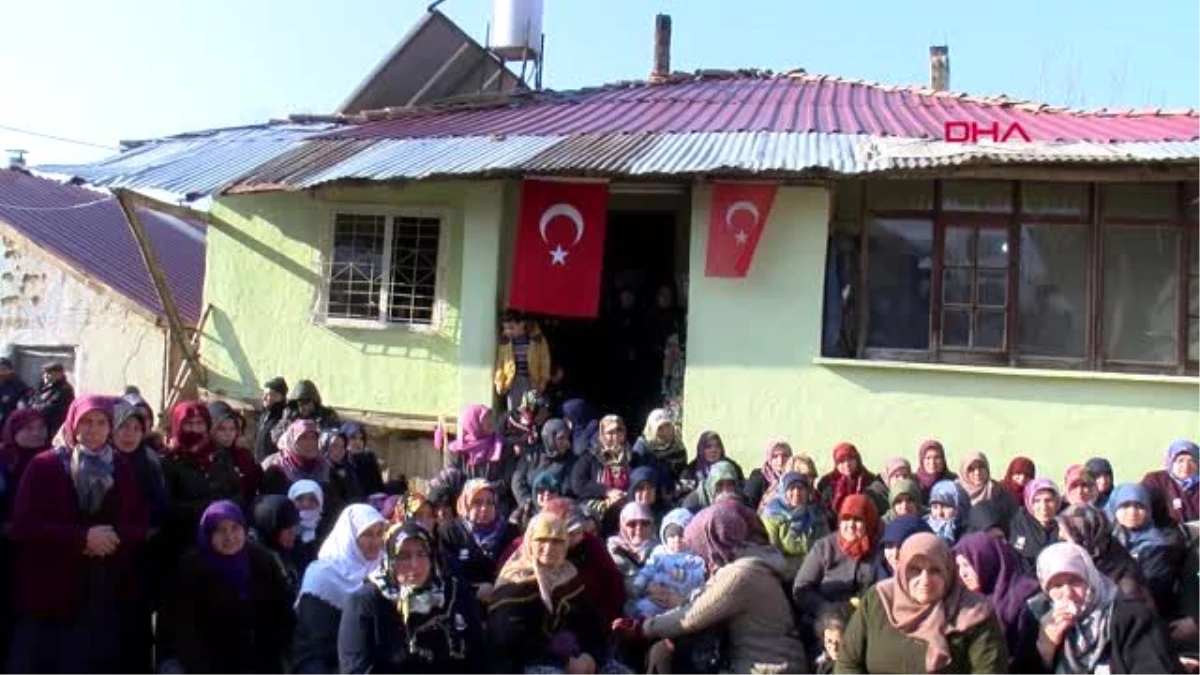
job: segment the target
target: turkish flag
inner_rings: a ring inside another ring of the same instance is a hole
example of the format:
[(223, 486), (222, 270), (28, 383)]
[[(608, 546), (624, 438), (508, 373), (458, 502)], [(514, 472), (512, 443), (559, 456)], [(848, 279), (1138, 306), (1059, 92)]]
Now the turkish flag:
[(514, 309), (555, 316), (593, 318), (598, 315), (606, 230), (608, 187), (607, 183), (524, 180), (521, 187), (517, 234), (508, 305)]
[(758, 243), (772, 207), (778, 184), (767, 183), (716, 182), (711, 185), (712, 198), (710, 206), (709, 229), (705, 273), (709, 277), (745, 277), (748, 272)]

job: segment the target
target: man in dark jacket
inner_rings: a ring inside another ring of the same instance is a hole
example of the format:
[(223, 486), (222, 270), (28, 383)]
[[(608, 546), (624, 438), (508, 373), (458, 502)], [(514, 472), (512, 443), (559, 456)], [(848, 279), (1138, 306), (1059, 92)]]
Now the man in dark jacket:
[(32, 398), (30, 407), (41, 411), (50, 437), (54, 437), (65, 420), (69, 408), (75, 397), (73, 386), (67, 381), (64, 366), (60, 363), (50, 363), (43, 367), (43, 385)]
[(288, 390), (288, 386), (284, 377), (276, 377), (267, 381), (264, 385), (261, 399), (262, 409), (258, 422), (258, 428), (255, 440), (254, 452), (255, 460), (260, 463), (277, 450), (272, 434), (273, 429), (281, 420), (285, 412)]
[(29, 393), (30, 389), (15, 372), (12, 361), (7, 358), (0, 358), (0, 424), (10, 414)]
[(292, 399), (287, 402), (282, 418), (275, 426), (271, 434), (274, 445), (293, 421), (302, 419), (315, 420), (322, 430), (340, 425), (340, 421), (336, 413), (331, 409), (323, 406), (321, 395), (315, 384), (309, 380), (301, 380), (297, 385)]

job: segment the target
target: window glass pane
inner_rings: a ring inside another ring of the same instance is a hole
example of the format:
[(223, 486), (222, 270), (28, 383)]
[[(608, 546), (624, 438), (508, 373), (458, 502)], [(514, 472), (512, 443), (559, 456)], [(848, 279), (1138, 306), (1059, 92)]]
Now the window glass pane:
[(1110, 218), (1132, 217), (1137, 218), (1157, 218), (1174, 219), (1176, 213), (1177, 185), (1173, 183), (1115, 183), (1102, 185), (1104, 216)]
[(1104, 307), (1104, 355), (1107, 359), (1159, 363), (1172, 363), (1176, 360), (1177, 320), (1176, 298), (1179, 279), (1177, 252), (1180, 241), (1180, 231), (1163, 228), (1129, 228), (1109, 227), (1105, 233)]
[(393, 223), (391, 282), (389, 289), (389, 321), (410, 324), (428, 324), (432, 322), (433, 308), (435, 301), (437, 264), (440, 222), (437, 218), (397, 217)]
[(1001, 310), (979, 310), (977, 318), (974, 347), (989, 349), (1002, 349), (1004, 345), (1005, 325), (1005, 311)]
[(1021, 205), (1022, 213), (1029, 214), (1061, 216), (1081, 216), (1087, 212), (1087, 185), (1074, 183), (1025, 182), (1021, 186)]
[(969, 304), (971, 300), (971, 268), (950, 268), (944, 270), (943, 291), (943, 302), (953, 304)]
[(946, 309), (943, 313), (942, 336), (942, 345), (956, 347), (970, 347), (970, 309)]
[(868, 281), (869, 324), (867, 345), (873, 347), (929, 349), (929, 320), (931, 287), (932, 223), (928, 221), (876, 219), (869, 226)]
[(379, 302), (383, 281), (383, 258), (386, 221), (383, 216), (356, 214), (336, 214), (334, 219), (333, 248), (330, 264), (325, 272), (328, 280), (328, 298), (326, 314), (331, 318), (380, 320)]
[(970, 266), (974, 264), (974, 241), (975, 229), (968, 227), (955, 227), (951, 226), (946, 228), (944, 240), (945, 255), (944, 264), (948, 266)]
[(978, 294), (978, 304), (1003, 307), (1006, 303), (1007, 291), (1007, 274), (1005, 270), (986, 270), (982, 269), (977, 272)]
[(1022, 228), (1019, 288), (1019, 309), (1020, 351), (1021, 355), (1073, 358), (1084, 358), (1087, 329), (1087, 225), (1026, 225)]
[(979, 267), (1003, 268), (1007, 266), (1008, 251), (1007, 230), (988, 228), (979, 230), (979, 238), (977, 255)]
[(1012, 213), (1012, 205), (1013, 183), (1005, 181), (985, 181), (952, 180), (942, 182), (942, 210), (999, 213)]
[(895, 180), (878, 180), (869, 182), (867, 187), (868, 193), (868, 207), (874, 211), (886, 211), (909, 210), (932, 211), (934, 206), (933, 201), (933, 181)]

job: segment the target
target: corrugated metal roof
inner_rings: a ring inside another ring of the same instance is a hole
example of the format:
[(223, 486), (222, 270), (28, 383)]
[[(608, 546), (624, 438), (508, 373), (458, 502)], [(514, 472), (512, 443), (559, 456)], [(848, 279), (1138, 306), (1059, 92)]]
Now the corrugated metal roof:
[(307, 139), (339, 127), (334, 123), (281, 123), (221, 129), (183, 134), (142, 143), (127, 151), (95, 163), (83, 165), (48, 165), (35, 167), (41, 172), (74, 176), (101, 187), (154, 188), (182, 195), (190, 194), (207, 195), (223, 188), (240, 176), (299, 146)]
[(506, 104), (457, 108), (388, 110), (385, 119), (345, 128), (333, 135), (344, 138), (394, 138), (484, 136), (491, 134), (526, 135), (602, 135), (642, 133), (749, 132), (827, 133), (943, 139), (946, 122), (972, 122), (982, 125), (998, 124), (1001, 132), (1018, 123), (1033, 141), (1056, 142), (1180, 141), (1200, 139), (1200, 119), (1194, 112), (1073, 111), (997, 98), (980, 98), (954, 93), (893, 87), (829, 77), (800, 74), (770, 77), (735, 77), (694, 78), (663, 84), (636, 83), (563, 93), (535, 93), (510, 97)]
[[(86, 275), (103, 283), (155, 314), (163, 317), (164, 311), (148, 269), (115, 197), (99, 192), (59, 183), (17, 171), (3, 170), (0, 174), (0, 219), (36, 244), (48, 250)], [(173, 216), (139, 208), (146, 232), (161, 264), (184, 323), (194, 327), (200, 319), (205, 269), (205, 225), (203, 221), (186, 222)]]

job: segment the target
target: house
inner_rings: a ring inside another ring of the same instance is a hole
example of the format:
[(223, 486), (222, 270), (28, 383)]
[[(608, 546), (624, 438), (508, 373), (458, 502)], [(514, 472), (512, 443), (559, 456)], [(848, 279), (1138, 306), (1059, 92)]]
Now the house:
[[(921, 87), (900, 87), (805, 73), (720, 72), (669, 75), (661, 68), (651, 79), (566, 92), (516, 92), (475, 102), (294, 119), (250, 132), (257, 140), (236, 152), (213, 131), (200, 143), (174, 137), (153, 142), (156, 161), (134, 158), (73, 169), (99, 185), (145, 180), (147, 172), (212, 193), (205, 295), (213, 314), (200, 339), (209, 392), (247, 400), (272, 374), (315, 379), (332, 406), (422, 431), (471, 402), (491, 401), (498, 317), (509, 298), (522, 185), (528, 179), (604, 181), (608, 197), (602, 305), (611, 300), (618, 283), (676, 286), (686, 305), (685, 436), (717, 428), (742, 464), (757, 465), (766, 439), (783, 434), (829, 469), (829, 448), (842, 439), (856, 442), (872, 467), (895, 455), (913, 456), (922, 439), (938, 436), (954, 454), (975, 448), (991, 455), (996, 473), (1016, 453), (1033, 456), (1047, 475), (1060, 478), (1067, 463), (1100, 453), (1111, 458), (1120, 479), (1157, 467), (1162, 450), (1178, 436), (1196, 436), (1198, 336), (1196, 183), (1200, 119), (1195, 111), (1083, 111)], [(746, 277), (706, 276), (712, 204), (722, 181), (770, 182), (774, 191)]]
[[(155, 410), (162, 410), (181, 367), (182, 355), (170, 340), (166, 311), (141, 249), (115, 197), (110, 193), (61, 184), (18, 169), (0, 170), (0, 352), (12, 358), (19, 373), (30, 386), (40, 382), (40, 367), (51, 360), (63, 363), (70, 379), (79, 391), (120, 393), (127, 385), (136, 385)], [(202, 218), (186, 220), (170, 214), (141, 209), (139, 217), (184, 325), (194, 329), (201, 321), (205, 257), (205, 226)]]

